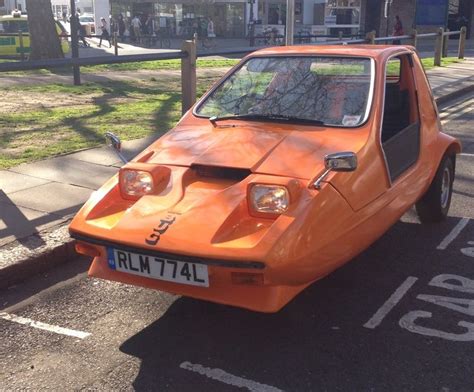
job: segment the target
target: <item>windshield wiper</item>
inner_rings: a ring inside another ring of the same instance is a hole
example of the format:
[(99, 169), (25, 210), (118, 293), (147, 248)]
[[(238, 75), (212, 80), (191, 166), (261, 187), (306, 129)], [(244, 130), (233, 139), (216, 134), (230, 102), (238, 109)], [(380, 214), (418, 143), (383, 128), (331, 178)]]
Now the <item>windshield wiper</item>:
[(303, 123), (319, 125), (325, 125), (323, 121), (302, 118), (291, 116), (282, 115), (264, 114), (256, 114), (249, 113), (245, 114), (238, 114), (222, 116), (213, 116), (209, 118), (209, 119), (214, 126), (217, 121), (231, 119), (237, 119), (263, 121), (282, 121)]

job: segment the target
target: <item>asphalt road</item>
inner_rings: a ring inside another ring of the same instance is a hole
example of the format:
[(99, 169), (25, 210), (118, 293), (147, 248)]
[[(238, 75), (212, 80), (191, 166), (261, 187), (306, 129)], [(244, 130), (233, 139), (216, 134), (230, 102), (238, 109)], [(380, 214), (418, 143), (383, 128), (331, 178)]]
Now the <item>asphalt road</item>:
[(350, 263), (306, 290), (280, 312), (271, 316), (85, 277), (88, 260), (81, 259), (68, 263), (51, 273), (0, 293), (0, 353), (0, 390), (32, 389), (77, 390), (234, 391), (245, 389), (253, 391), (474, 391), (474, 386), (474, 185), (474, 97), (460, 99), (442, 112), (445, 131), (462, 139), (465, 152), (458, 158), (457, 173), (450, 217), (444, 224), (421, 225), (411, 210), (376, 243)]

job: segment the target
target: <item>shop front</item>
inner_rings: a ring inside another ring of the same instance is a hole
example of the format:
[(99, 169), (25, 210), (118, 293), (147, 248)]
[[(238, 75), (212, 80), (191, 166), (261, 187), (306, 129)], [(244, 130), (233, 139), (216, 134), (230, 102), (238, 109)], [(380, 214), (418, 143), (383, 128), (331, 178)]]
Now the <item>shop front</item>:
[(245, 24), (246, 6), (246, 0), (225, 1), (213, 0), (202, 0), (198, 1), (186, 0), (179, 2), (167, 0), (161, 0), (158, 2), (128, 2), (129, 7), (125, 7), (126, 1), (116, 1), (117, 6), (115, 10), (120, 11), (118, 6), (121, 2), (123, 6), (121, 11), (125, 11), (127, 15), (137, 15), (142, 16), (153, 15), (162, 21), (166, 21), (166, 26), (169, 27), (173, 36), (185, 38), (191, 38), (194, 32), (201, 34), (201, 32), (206, 30), (209, 19), (213, 21), (215, 33), (217, 37), (226, 38), (240, 38), (245, 37), (246, 23)]
[[(295, 34), (306, 34), (337, 37), (340, 33), (346, 36), (357, 36), (360, 32), (361, 20), (361, 16), (362, 0), (295, 0)], [(286, 24), (286, 0), (258, 0), (258, 18), (257, 23), (262, 24), (261, 30), (278, 27)]]

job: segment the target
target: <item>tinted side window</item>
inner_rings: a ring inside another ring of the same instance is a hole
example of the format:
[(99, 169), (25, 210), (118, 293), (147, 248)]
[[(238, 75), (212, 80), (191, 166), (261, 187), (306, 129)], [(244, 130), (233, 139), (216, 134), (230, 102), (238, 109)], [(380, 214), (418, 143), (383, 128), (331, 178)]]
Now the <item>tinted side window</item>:
[(8, 21), (2, 21), (5, 34), (6, 33), (17, 33), (20, 31), (24, 32), (28, 32), (28, 26), (27, 21), (23, 20), (12, 20)]

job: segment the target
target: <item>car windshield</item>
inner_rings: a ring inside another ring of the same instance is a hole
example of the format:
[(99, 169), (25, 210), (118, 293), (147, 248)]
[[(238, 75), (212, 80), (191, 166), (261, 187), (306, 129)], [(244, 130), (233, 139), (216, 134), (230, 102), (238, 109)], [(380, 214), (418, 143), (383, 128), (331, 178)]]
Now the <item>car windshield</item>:
[(79, 18), (81, 22), (94, 22), (94, 19), (92, 17), (82, 16)]
[(373, 67), (370, 59), (351, 57), (284, 57), (258, 57), (250, 59), (228, 77), (196, 108), (196, 115), (218, 118), (237, 116), (243, 118), (260, 120), (285, 118), (291, 121), (301, 121), (340, 127), (354, 127), (364, 123), (368, 115), (369, 102), (373, 88)]

